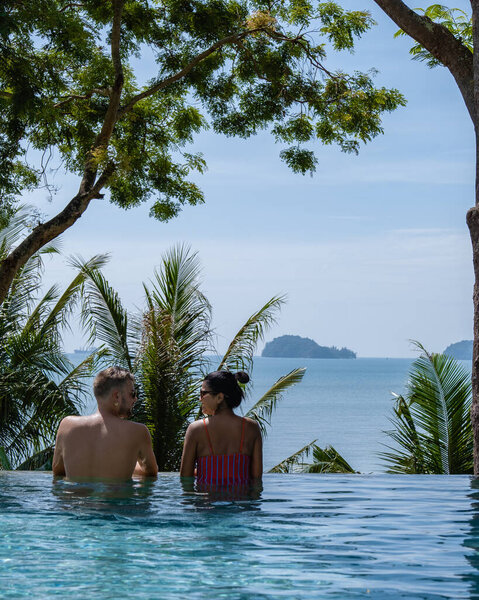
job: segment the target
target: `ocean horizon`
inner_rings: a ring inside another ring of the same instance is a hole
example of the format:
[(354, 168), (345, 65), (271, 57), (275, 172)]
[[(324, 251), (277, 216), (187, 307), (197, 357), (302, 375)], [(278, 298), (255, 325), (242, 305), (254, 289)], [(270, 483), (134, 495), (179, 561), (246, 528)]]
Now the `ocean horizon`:
[[(257, 356), (253, 361), (253, 370), (249, 373), (251, 380), (247, 397), (236, 412), (243, 415), (282, 376), (299, 367), (306, 367), (306, 372), (302, 381), (288, 390), (277, 404), (264, 440), (264, 466), (265, 472), (315, 439), (319, 447), (332, 446), (350, 463), (354, 470), (364, 473), (381, 473), (387, 469), (377, 454), (385, 450), (390, 441), (385, 431), (391, 428), (390, 420), (395, 399), (392, 393), (401, 394), (405, 393), (412, 358), (308, 359), (284, 358), (269, 358)], [(89, 414), (97, 408), (92, 394), (82, 413)], [(211, 369), (215, 370), (218, 357), (211, 355)], [(470, 370), (471, 361), (458, 361)], [(78, 354), (68, 354), (72, 360), (78, 359)]]

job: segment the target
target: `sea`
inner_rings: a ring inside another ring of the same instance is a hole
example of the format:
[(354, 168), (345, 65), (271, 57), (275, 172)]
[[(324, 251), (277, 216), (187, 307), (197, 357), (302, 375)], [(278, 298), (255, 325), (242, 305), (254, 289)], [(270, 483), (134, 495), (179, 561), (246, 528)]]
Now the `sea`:
[[(349, 463), (354, 470), (363, 473), (385, 473), (386, 467), (379, 455), (392, 442), (385, 432), (392, 428), (390, 421), (395, 399), (392, 393), (404, 395), (413, 359), (407, 358), (308, 359), (255, 357), (250, 375), (251, 381), (248, 398), (236, 412), (245, 414), (278, 379), (298, 367), (305, 367), (306, 371), (302, 381), (285, 392), (278, 402), (270, 421), (264, 441), (264, 467), (267, 471), (306, 445), (315, 440), (320, 447), (333, 446)], [(92, 397), (84, 409), (85, 414), (92, 412), (96, 406)], [(466, 369), (471, 370), (471, 361), (459, 361)], [(79, 354), (69, 356), (78, 363)], [(212, 371), (216, 362), (212, 359)]]

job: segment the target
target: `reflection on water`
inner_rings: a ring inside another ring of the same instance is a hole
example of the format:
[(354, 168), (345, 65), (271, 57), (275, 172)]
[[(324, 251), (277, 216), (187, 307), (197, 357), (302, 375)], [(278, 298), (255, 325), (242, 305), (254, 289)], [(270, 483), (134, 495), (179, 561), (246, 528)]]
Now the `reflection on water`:
[(59, 508), (69, 511), (91, 511), (97, 513), (113, 513), (136, 515), (147, 512), (151, 507), (151, 496), (154, 489), (155, 481), (151, 479), (142, 479), (118, 482), (112, 481), (73, 481), (55, 478), (52, 483), (52, 496), (57, 500)]
[(136, 480), (126, 483), (52, 481), (47, 473), (0, 473), (0, 594), (2, 599), (55, 598), (161, 600), (220, 598), (231, 600), (275, 600), (279, 598), (313, 600), (325, 598), (383, 600), (414, 599), (479, 598), (479, 480), (463, 476), (266, 475), (261, 488), (197, 488), (191, 479), (181, 482), (177, 474), (161, 474), (157, 481)]
[(182, 500), (182, 505), (200, 509), (217, 508), (221, 506), (228, 506), (241, 504), (243, 509), (248, 510), (260, 510), (261, 501), (261, 495), (263, 488), (262, 482), (256, 482), (249, 485), (220, 485), (198, 484), (193, 477), (182, 477), (180, 481), (183, 493)]
[(478, 575), (479, 569), (479, 477), (471, 477), (470, 482), (471, 491), (468, 495), (471, 502), (471, 507), (469, 524), (470, 528), (465, 537), (463, 545), (470, 550), (466, 554), (466, 558), (468, 562), (474, 570), (464, 575), (463, 579), (469, 583), (470, 587), (470, 598), (479, 598), (479, 579)]

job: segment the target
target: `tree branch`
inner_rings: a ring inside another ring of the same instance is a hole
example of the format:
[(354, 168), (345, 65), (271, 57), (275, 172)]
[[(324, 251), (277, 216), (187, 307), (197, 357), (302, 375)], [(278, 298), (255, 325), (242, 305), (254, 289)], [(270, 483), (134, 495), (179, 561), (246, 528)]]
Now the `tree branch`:
[(191, 72), (191, 70), (203, 60), (220, 48), (226, 45), (236, 43), (249, 35), (261, 31), (265, 31), (264, 26), (228, 36), (216, 42), (206, 50), (198, 55), (183, 68), (175, 74), (154, 85), (133, 97), (128, 103), (119, 110), (119, 119), (133, 108), (137, 102), (151, 96), (157, 92), (181, 79)]
[(113, 8), (114, 12), (111, 39), (111, 54), (115, 72), (115, 80), (111, 89), (110, 100), (102, 127), (93, 145), (86, 158), (84, 172), (78, 193), (59, 214), (48, 221), (37, 226), (0, 264), (0, 304), (2, 304), (7, 295), (11, 284), (18, 270), (22, 268), (31, 256), (46, 244), (57, 237), (74, 224), (84, 213), (92, 199), (102, 197), (101, 191), (108, 181), (115, 170), (115, 165), (111, 160), (95, 183), (98, 170), (98, 151), (107, 149), (117, 119), (124, 79), (120, 53), (120, 29), (122, 12), (125, 0), (113, 0)]
[(112, 134), (114, 126), (119, 117), (118, 112), (124, 80), (123, 70), (120, 53), (121, 19), (124, 4), (126, 0), (113, 0), (114, 11), (111, 38), (111, 53), (115, 74), (115, 80), (110, 93), (110, 102), (105, 117), (102, 128), (94, 143), (93, 150), (100, 148), (106, 148)]
[(79, 192), (60, 213), (48, 221), (37, 226), (32, 231), (0, 264), (0, 305), (7, 295), (11, 284), (18, 270), (22, 268), (35, 252), (57, 237), (74, 224), (84, 213), (92, 199), (102, 197), (101, 191), (108, 182), (116, 167), (114, 163), (110, 161), (96, 182), (87, 193)]
[(84, 6), (83, 4), (79, 3), (70, 2), (60, 9), (59, 10), (60, 13), (64, 12), (68, 9), (71, 8), (83, 8)]
[(77, 94), (72, 94), (68, 96), (54, 105), (54, 109), (60, 107), (76, 99), (90, 99), (92, 95), (97, 94), (106, 97), (110, 97), (111, 92), (111, 88), (95, 88), (90, 90), (83, 95)]
[(451, 72), (460, 90), (473, 123), (476, 124), (476, 110), (474, 100), (473, 56), (469, 49), (446, 28), (426, 17), (420, 15), (410, 8), (401, 0), (373, 0), (400, 28), (425, 48)]

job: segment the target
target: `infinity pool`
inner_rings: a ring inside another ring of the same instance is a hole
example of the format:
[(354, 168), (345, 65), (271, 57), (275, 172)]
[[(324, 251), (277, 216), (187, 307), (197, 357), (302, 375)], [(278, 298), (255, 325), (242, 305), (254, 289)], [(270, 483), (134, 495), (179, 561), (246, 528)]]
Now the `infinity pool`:
[(479, 594), (479, 480), (465, 476), (319, 475), (265, 475), (262, 493), (236, 494), (232, 492), (205, 494), (182, 489), (177, 474), (164, 474), (151, 484), (136, 482), (120, 486), (72, 484), (63, 481), (53, 485), (49, 473), (1, 472), (0, 477), (0, 598), (9, 598), (148, 599), (289, 599), (348, 598), (399, 599), (478, 598)]

